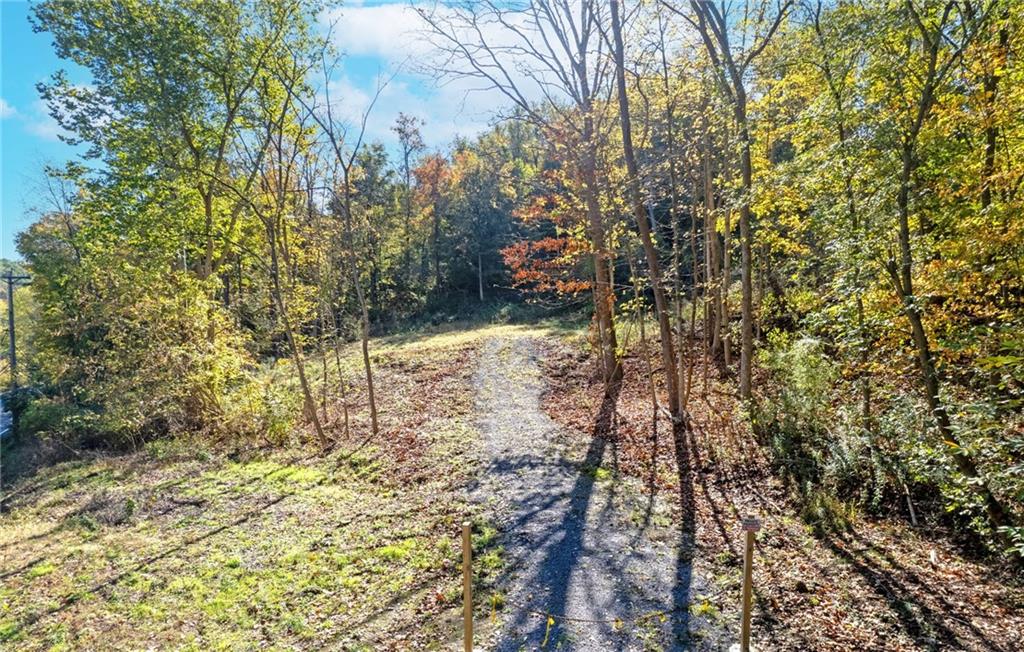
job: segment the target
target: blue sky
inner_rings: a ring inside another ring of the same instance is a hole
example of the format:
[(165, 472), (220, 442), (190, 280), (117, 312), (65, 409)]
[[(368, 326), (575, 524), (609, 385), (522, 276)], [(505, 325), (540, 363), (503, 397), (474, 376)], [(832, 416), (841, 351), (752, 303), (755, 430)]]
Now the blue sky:
[(15, 258), (14, 235), (33, 221), (31, 215), (35, 205), (43, 166), (47, 164), (58, 164), (75, 156), (77, 151), (58, 139), (59, 128), (49, 116), (35, 89), (37, 83), (48, 78), (52, 72), (62, 67), (68, 70), (71, 80), (76, 83), (87, 81), (82, 71), (63, 62), (55, 55), (49, 35), (34, 33), (28, 23), (29, 5), (25, 2), (3, 0), (0, 4), (0, 175), (2, 182), (0, 195), (0, 257)]
[[(331, 83), (333, 99), (342, 99), (348, 116), (354, 121), (362, 112), (376, 86), (378, 76), (396, 75), (385, 89), (368, 122), (368, 138), (392, 144), (394, 140), (390, 127), (401, 110), (424, 119), (423, 137), (429, 148), (444, 148), (456, 135), (471, 136), (488, 126), (493, 112), (504, 102), (495, 92), (466, 93), (472, 84), (450, 83), (437, 88), (431, 79), (414, 71), (429, 53), (426, 45), (415, 36), (419, 20), (404, 0), (357, 1), (320, 19), (325, 30), (331, 24), (334, 43), (347, 55), (343, 69)], [(60, 68), (67, 70), (72, 83), (88, 84), (88, 73), (55, 55), (49, 34), (34, 34), (28, 21), (30, 3), (21, 1), (0, 0), (0, 178), (0, 257), (15, 258), (14, 235), (32, 223), (44, 164), (59, 165), (80, 153), (58, 139), (59, 128), (48, 115), (34, 86)]]

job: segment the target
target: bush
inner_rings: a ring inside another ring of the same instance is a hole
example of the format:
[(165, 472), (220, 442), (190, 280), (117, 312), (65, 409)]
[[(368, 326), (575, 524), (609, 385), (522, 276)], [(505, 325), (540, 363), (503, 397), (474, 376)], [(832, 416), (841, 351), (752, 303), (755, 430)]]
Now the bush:
[(837, 366), (828, 356), (821, 341), (808, 337), (798, 338), (785, 334), (773, 334), (761, 355), (761, 364), (771, 374), (768, 382), (762, 384), (762, 392), (750, 411), (756, 434), (769, 448), (776, 466), (798, 495), (805, 520), (819, 529), (846, 529), (856, 513), (855, 504), (869, 502), (872, 492), (866, 488), (880, 486), (876, 479), (885, 475), (880, 468), (881, 460), (874, 454), (870, 438), (860, 425), (854, 405), (846, 405), (833, 399), (844, 390)]
[[(876, 512), (895, 511), (905, 514), (908, 491), (918, 507), (954, 523), (959, 531), (970, 531), (990, 541), (995, 540), (979, 496), (953, 462), (950, 443), (938, 437), (915, 386), (887, 385), (881, 375), (872, 378), (876, 398), (869, 428), (863, 422), (856, 378), (843, 378), (820, 340), (775, 334), (761, 353), (760, 362), (770, 375), (750, 411), (756, 433), (770, 451), (776, 466), (798, 495), (804, 519), (818, 530), (847, 529), (860, 506)], [(958, 396), (944, 396), (959, 443), (966, 448), (993, 490), (1013, 509), (1024, 492), (1024, 418), (989, 402), (975, 398), (964, 388)], [(1022, 548), (1022, 531), (1009, 528), (1004, 533), (1014, 550)]]
[(229, 394), (225, 401), (225, 413), (223, 419), (223, 430), (242, 437), (260, 435), (275, 443), (284, 442), (294, 427), (301, 413), (302, 401), (300, 393), (288, 383), (276, 381), (275, 374), (263, 373), (259, 377), (241, 385)]
[(19, 416), (19, 430), (24, 433), (61, 435), (65, 433), (71, 421), (80, 414), (80, 410), (73, 406), (61, 400), (49, 397), (42, 397), (29, 403)]
[(820, 342), (811, 338), (793, 339), (784, 335), (774, 335), (760, 357), (762, 364), (772, 375), (771, 381), (754, 407), (752, 415), (755, 430), (770, 447), (785, 476), (799, 485), (803, 491), (805, 485), (818, 482), (827, 447), (829, 425), (833, 422), (833, 413), (828, 397), (834, 383), (835, 371), (830, 362), (823, 356)]
[(140, 261), (122, 257), (87, 259), (72, 265), (66, 260), (51, 260), (48, 253), (34, 251), (33, 238), (23, 238), (21, 244), (34, 265), (39, 313), (33, 335), (35, 375), (49, 398), (35, 402), (25, 427), (57, 435), (121, 446), (164, 434), (217, 429), (222, 420), (226, 395), (247, 381), (248, 343), (214, 297), (213, 286), (183, 271), (139, 265)]

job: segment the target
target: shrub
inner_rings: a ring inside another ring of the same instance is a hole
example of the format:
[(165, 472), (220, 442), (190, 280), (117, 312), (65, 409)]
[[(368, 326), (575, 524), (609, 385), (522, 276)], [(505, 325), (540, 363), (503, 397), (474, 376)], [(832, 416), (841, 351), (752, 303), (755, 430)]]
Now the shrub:
[(27, 428), (119, 446), (170, 433), (215, 429), (221, 424), (225, 396), (248, 379), (245, 369), (251, 360), (245, 339), (214, 297), (213, 286), (186, 272), (123, 257), (107, 256), (71, 261), (54, 255), (45, 231), (39, 225), (19, 244), (33, 264), (37, 282), (33, 287), (40, 310), (32, 333), (35, 376), (49, 398), (35, 401), (28, 415)]
[(778, 463), (787, 477), (801, 485), (818, 481), (824, 460), (822, 456), (833, 414), (828, 398), (835, 378), (835, 369), (822, 353), (820, 342), (810, 338), (796, 339), (780, 334), (772, 337), (769, 346), (761, 354), (762, 365), (771, 372), (772, 378), (761, 398), (753, 409), (752, 417), (757, 432), (769, 445)]
[(834, 400), (843, 388), (837, 365), (829, 357), (822, 342), (810, 337), (797, 338), (786, 334), (773, 334), (761, 355), (761, 364), (770, 372), (770, 379), (762, 385), (761, 394), (750, 410), (756, 433), (770, 449), (775, 464), (800, 498), (804, 519), (819, 529), (845, 529), (855, 514), (854, 503), (867, 502), (869, 496), (864, 487), (878, 486), (872, 479), (882, 474), (877, 467), (879, 460), (873, 455), (869, 435), (863, 431), (853, 407)]
[(19, 428), (22, 432), (34, 434), (64, 434), (76, 417), (81, 417), (81, 410), (58, 398), (48, 397), (42, 397), (28, 403), (19, 418)]

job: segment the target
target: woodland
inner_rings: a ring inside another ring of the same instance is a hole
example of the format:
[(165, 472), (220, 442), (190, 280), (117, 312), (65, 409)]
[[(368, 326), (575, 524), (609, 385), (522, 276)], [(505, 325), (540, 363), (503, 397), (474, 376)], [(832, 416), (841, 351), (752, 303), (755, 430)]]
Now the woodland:
[[(529, 331), (547, 388), (539, 401), (555, 424), (581, 433), (580, 450), (615, 445), (614, 477), (665, 496), (665, 527), (720, 573), (739, 572), (725, 529), (720, 544), (701, 544), (702, 534), (755, 510), (788, 534), (766, 539), (754, 627), (769, 649), (1016, 649), (1024, 619), (1024, 70), (1024, 3), (1007, 0), (573, 0), (414, 2), (419, 40), (433, 52), (416, 70), (437, 83), (468, 82), (504, 98), (488, 129), (447, 143), (426, 143), (416, 106), (402, 107), (388, 143), (369, 139), (366, 129), (389, 78), (354, 121), (335, 80), (346, 55), (318, 18), (335, 5), (306, 0), (42, 1), (33, 6), (33, 29), (51, 35), (58, 56), (89, 70), (91, 85), (75, 85), (61, 72), (37, 87), (81, 159), (45, 170), (44, 209), (17, 239), (17, 271), (32, 278), (15, 292), (18, 368), (3, 403), (15, 416), (15, 432), (3, 438), (3, 578), (0, 639), (31, 649), (80, 649), (144, 621), (159, 633), (120, 641), (126, 647), (249, 649), (255, 638), (292, 649), (426, 649), (456, 634), (443, 615), (458, 609), (456, 554), (426, 543), (443, 534), (455, 545), (457, 514), (433, 493), (473, 513), (480, 533), (482, 621), (503, 610), (502, 529), (459, 492), (486, 469), (465, 458), (486, 402), (472, 397), (488, 342)], [(244, 584), (248, 547), (264, 545), (256, 529), (214, 561), (234, 578), (230, 596), (172, 580), (209, 541), (189, 535), (159, 582), (142, 565), (164, 563), (146, 526), (184, 512), (188, 528), (240, 521), (279, 507), (273, 492), (307, 501), (278, 525), (338, 532), (318, 549), (267, 552), (294, 573)], [(337, 547), (342, 569), (365, 560), (341, 545), (375, 540), (377, 571), (346, 576), (340, 589), (310, 570)], [(52, 556), (103, 561), (88, 545), (130, 525), (135, 533), (105, 550), (140, 549), (138, 560), (63, 572)], [(388, 603), (396, 617), (312, 616), (307, 605), (345, 593), (347, 604)], [(132, 604), (155, 593), (224, 607), (171, 627), (172, 602)], [(402, 602), (396, 568), (432, 574), (427, 594)], [(702, 598), (732, 628), (739, 594)], [(689, 622), (713, 622), (690, 591)], [(41, 599), (30, 598), (23, 582), (56, 582)], [(610, 463), (599, 457), (585, 472), (598, 485)], [(676, 641), (609, 648), (677, 650)], [(703, 500), (719, 494), (735, 506), (720, 513)], [(677, 649), (720, 649), (712, 636)], [(358, 530), (363, 510), (384, 523)], [(795, 561), (798, 547), (827, 568)], [(765, 487), (762, 504), (746, 503), (753, 487)], [(548, 617), (545, 646), (560, 618)]]

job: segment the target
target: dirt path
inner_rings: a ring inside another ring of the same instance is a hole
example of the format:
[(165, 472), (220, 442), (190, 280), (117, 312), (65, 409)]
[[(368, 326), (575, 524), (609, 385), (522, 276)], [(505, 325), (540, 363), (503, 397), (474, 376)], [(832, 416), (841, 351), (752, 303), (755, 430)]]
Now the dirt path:
[[(507, 599), (487, 647), (501, 651), (544, 649), (581, 650), (720, 649), (726, 639), (716, 616), (692, 607), (702, 599), (704, 581), (693, 571), (690, 551), (679, 545), (680, 535), (666, 518), (656, 527), (654, 515), (666, 513), (654, 498), (612, 475), (614, 450), (601, 438), (594, 438), (585, 450), (574, 450), (566, 433), (542, 411), (540, 400), (544, 385), (537, 363), (538, 341), (528, 337), (491, 338), (484, 345), (475, 378), (477, 410), (485, 457), (481, 483), (472, 488), (473, 499), (487, 505), (499, 528), (509, 570), (500, 587)], [(554, 625), (539, 612), (554, 614)]]

